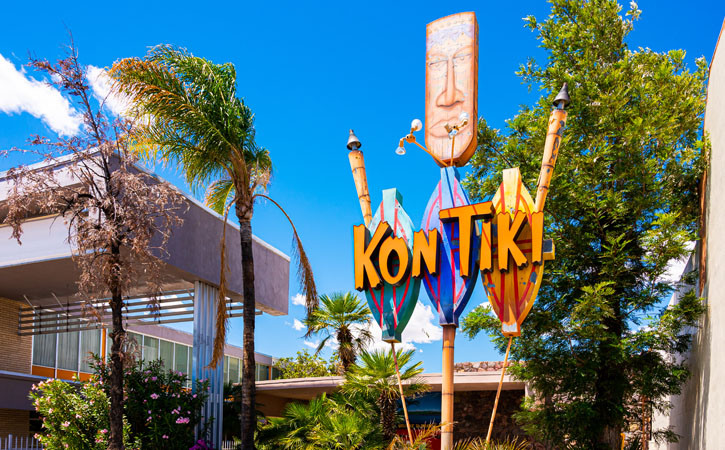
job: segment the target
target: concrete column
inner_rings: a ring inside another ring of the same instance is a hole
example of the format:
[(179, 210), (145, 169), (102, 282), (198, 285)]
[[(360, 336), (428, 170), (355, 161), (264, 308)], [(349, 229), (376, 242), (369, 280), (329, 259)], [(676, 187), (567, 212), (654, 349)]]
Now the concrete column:
[[(216, 369), (208, 368), (213, 352), (213, 347), (218, 289), (205, 283), (197, 281), (194, 287), (194, 317), (192, 363), (192, 389), (196, 390), (196, 381), (205, 379), (209, 380), (209, 396), (202, 410), (202, 422), (197, 430), (197, 438), (205, 438), (210, 441), (214, 448), (221, 448), (222, 438), (223, 408), (223, 361), (218, 364)], [(204, 427), (211, 422), (208, 433), (205, 437), (200, 434)]]

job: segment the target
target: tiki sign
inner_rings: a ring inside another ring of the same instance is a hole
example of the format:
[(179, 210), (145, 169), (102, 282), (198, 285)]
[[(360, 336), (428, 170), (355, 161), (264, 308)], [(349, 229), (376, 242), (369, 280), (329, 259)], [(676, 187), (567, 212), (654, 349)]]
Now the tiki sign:
[[(478, 74), (478, 26), (474, 12), (466, 12), (445, 17), (428, 24), (426, 36), (426, 84), (425, 141), (429, 150), (447, 165), (462, 166), (466, 164), (476, 149)], [(460, 122), (459, 118), (462, 112), (466, 112), (471, 120), (457, 132), (453, 147), (449, 136), (450, 128)]]

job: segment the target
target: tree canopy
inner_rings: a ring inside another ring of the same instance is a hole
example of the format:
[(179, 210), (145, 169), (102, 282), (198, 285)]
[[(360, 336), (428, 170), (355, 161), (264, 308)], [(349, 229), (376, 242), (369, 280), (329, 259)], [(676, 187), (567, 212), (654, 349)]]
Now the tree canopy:
[[(479, 118), (479, 144), (466, 185), (473, 196), (485, 200), (501, 182), (501, 170), (519, 166), (524, 182), (533, 189), (539, 170), (551, 103), (563, 82), (568, 82), (572, 102), (547, 203), (546, 233), (556, 244), (556, 259), (545, 264), (544, 279), (536, 302), (511, 350), (512, 359), (526, 362), (511, 368), (516, 377), (529, 382), (535, 393), (518, 417), (528, 432), (555, 445), (570, 448), (620, 448), (620, 433), (651, 414), (652, 409), (665, 410), (664, 396), (678, 392), (688, 375), (686, 364), (667, 355), (685, 352), (691, 341), (685, 327), (696, 325), (703, 306), (692, 291), (673, 307), (663, 311), (663, 303), (678, 285), (667, 274), (670, 262), (690, 256), (689, 243), (697, 239), (699, 181), (707, 159), (702, 127), (708, 66), (701, 57), (690, 70), (683, 50), (656, 52), (647, 48), (631, 49), (626, 40), (641, 12), (633, 1), (625, 12), (616, 0), (551, 0), (551, 13), (543, 22), (529, 15), (524, 24), (536, 34), (548, 58), (543, 64), (529, 58), (517, 72), (530, 87), (543, 93), (535, 104), (524, 107), (498, 131)], [(501, 350), (506, 346), (499, 324), (488, 308), (478, 307), (463, 320), (463, 329), (471, 338), (485, 329)], [(677, 438), (669, 430), (661, 430), (654, 435), (669, 440)]]

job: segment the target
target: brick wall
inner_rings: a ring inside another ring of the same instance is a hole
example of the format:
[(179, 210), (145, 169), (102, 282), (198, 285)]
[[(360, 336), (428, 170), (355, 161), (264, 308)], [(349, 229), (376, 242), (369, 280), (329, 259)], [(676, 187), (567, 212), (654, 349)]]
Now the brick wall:
[(13, 436), (21, 436), (25, 437), (29, 435), (29, 411), (25, 411), (6, 409), (0, 409), (0, 438), (5, 438), (9, 434), (13, 434)]
[[(462, 439), (478, 437), (486, 437), (496, 394), (496, 391), (469, 391), (469, 392), (455, 392), (454, 417), (456, 421), (455, 430), (456, 439)], [(513, 420), (512, 414), (519, 409), (524, 396), (524, 390), (503, 390), (500, 397), (492, 435), (492, 441), (502, 441), (508, 438), (518, 437), (522, 440), (526, 439), (525, 433)]]
[(32, 349), (32, 336), (18, 336), (18, 323), (19, 311), (22, 305), (20, 302), (15, 301), (0, 297), (0, 344), (0, 370), (24, 373), (31, 373)]

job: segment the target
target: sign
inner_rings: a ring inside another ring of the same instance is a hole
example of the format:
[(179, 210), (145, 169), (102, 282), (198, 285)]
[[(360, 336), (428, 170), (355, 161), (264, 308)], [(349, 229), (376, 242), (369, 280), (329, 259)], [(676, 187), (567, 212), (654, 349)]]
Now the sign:
[(402, 207), (402, 196), (394, 189), (384, 191), (381, 206), (368, 227), (361, 225), (354, 227), (354, 264), (356, 289), (365, 290), (374, 315), (381, 326), (385, 338), (399, 343), (398, 327), (405, 326), (416, 301), (421, 280), (438, 313), (440, 325), (455, 325), (472, 293), (479, 271), (485, 290), (493, 309), (501, 321), (504, 335), (519, 336), (521, 324), (532, 307), (541, 282), (544, 262), (554, 257), (553, 243), (543, 239), (543, 212), (535, 210), (533, 200), (523, 184), (518, 168), (504, 170), (503, 180), (492, 201), (471, 204), (459, 182), (456, 168), (441, 168), (441, 180), (434, 190), (423, 218), (421, 231), (413, 232), (410, 220)]
[[(475, 152), (477, 140), (478, 46), (478, 26), (474, 12), (465, 12), (441, 18), (427, 25), (426, 32), (426, 80), (425, 109), (425, 142), (429, 151), (447, 165), (464, 166)], [(453, 149), (448, 128), (458, 123), (462, 112), (466, 112), (470, 119), (466, 125), (457, 131)]]

